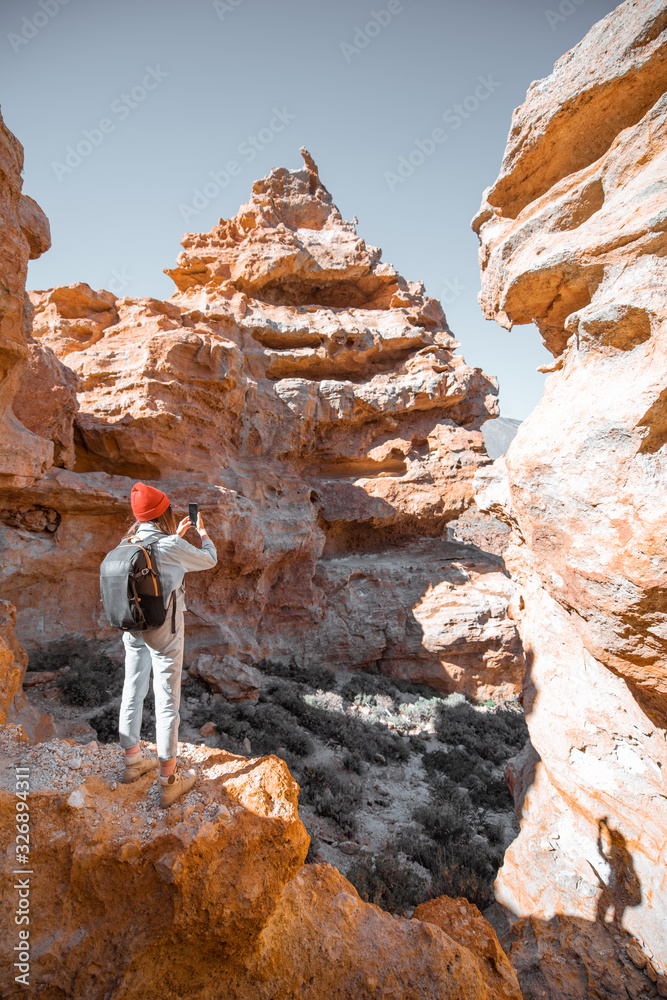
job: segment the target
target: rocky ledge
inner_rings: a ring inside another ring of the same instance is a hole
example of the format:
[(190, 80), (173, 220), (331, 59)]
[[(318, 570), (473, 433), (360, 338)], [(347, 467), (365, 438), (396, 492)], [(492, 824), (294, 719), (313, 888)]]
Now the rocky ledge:
[[(1, 897), (5, 913), (19, 909), (18, 878), (29, 890), (30, 940), (30, 986), (47, 1000), (121, 995), (129, 1000), (196, 995), (204, 1000), (282, 998), (371, 998), (380, 993), (398, 998), (521, 1000), (517, 981), (492, 929), (471, 903), (440, 898), (427, 903), (419, 919), (396, 918), (361, 900), (352, 885), (330, 864), (303, 865), (309, 838), (297, 814), (297, 787), (284, 762), (273, 755), (249, 759), (206, 747), (179, 744), (179, 756), (198, 773), (194, 790), (168, 810), (161, 810), (154, 774), (149, 773), (128, 786), (120, 781), (124, 759), (120, 748), (53, 739), (31, 747), (20, 726), (8, 725), (0, 736), (0, 824), (5, 844), (15, 845), (17, 766), (29, 775), (31, 846), (26, 876), (12, 874), (18, 866), (13, 849), (3, 852)], [(13, 936), (3, 936), (2, 996), (20, 996), (23, 986), (12, 982)], [(155, 753), (154, 745), (144, 744), (145, 753)]]

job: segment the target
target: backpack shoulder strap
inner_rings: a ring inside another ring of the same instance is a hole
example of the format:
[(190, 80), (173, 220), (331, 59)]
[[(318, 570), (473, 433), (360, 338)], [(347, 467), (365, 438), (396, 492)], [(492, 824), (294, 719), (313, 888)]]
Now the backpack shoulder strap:
[(151, 577), (155, 591), (155, 596), (159, 596), (159, 592), (157, 582), (157, 575), (152, 563), (151, 557), (148, 549), (143, 546), (138, 539), (138, 536), (135, 535), (125, 540), (129, 544), (133, 544), (142, 550), (145, 556), (147, 567), (151, 574)]

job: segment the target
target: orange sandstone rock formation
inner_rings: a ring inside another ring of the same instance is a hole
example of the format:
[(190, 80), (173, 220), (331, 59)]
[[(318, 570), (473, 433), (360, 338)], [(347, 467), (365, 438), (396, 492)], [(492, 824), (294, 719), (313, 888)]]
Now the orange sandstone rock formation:
[[(282, 1000), (299, 995), (307, 1000), (361, 1000), (382, 995), (409, 1000), (520, 1000), (522, 994), (504, 953), (480, 945), (482, 937), (492, 943), (495, 933), (478, 914), (475, 924), (480, 940), (471, 941), (467, 927), (458, 940), (456, 921), (443, 930), (429, 913), (427, 922), (395, 918), (360, 899), (352, 885), (330, 865), (303, 866), (309, 838), (297, 814), (297, 787), (282, 760), (272, 756), (250, 759), (181, 743), (180, 748), (198, 772), (195, 789), (166, 812), (158, 808), (158, 788), (150, 774), (127, 786), (117, 782), (123, 755), (118, 747), (80, 746), (58, 739), (30, 748), (20, 727), (9, 726), (0, 737), (0, 827), (6, 844), (15, 823), (15, 765), (30, 767), (32, 837), (30, 888), (31, 989), (46, 1000), (67, 996), (79, 1000), (118, 995), (128, 1000), (170, 1000), (195, 995), (202, 1000)], [(4, 934), (0, 943), (2, 996), (20, 995), (12, 973), (14, 934)], [(1, 896), (5, 913), (17, 909), (15, 860), (3, 851)]]
[(422, 283), (406, 281), (342, 219), (309, 154), (301, 170), (278, 169), (254, 184), (250, 201), (208, 233), (187, 235), (172, 277), (178, 289), (170, 300), (120, 298), (81, 284), (29, 294), (34, 308), (32, 363), (15, 405), (28, 426), (56, 443), (56, 464), (37, 485), (0, 492), (0, 512), (9, 559), (0, 570), (1, 589), (18, 607), (20, 636), (30, 648), (79, 631), (112, 643), (98, 600), (98, 564), (125, 528), (132, 479), (159, 481), (179, 509), (197, 499), (221, 554), (215, 571), (197, 575), (189, 587), (189, 654), (250, 667), (262, 657), (329, 663), (332, 667), (378, 666), (389, 673), (482, 697), (518, 692), (523, 666), (520, 640), (507, 611), (513, 591), (501, 559), (447, 540), (447, 524), (471, 505), (473, 473), (487, 462), (480, 425), (497, 411), (495, 382), (460, 358), (439, 301), (426, 295)]
[(499, 179), (487, 191), (473, 226), (480, 236), (483, 311), (506, 327), (534, 320), (554, 358), (540, 405), (520, 428), (505, 457), (478, 475), (478, 505), (510, 523), (513, 540), (505, 557), (522, 592), (516, 610), (528, 665), (523, 699), (532, 741), (541, 761), (525, 763), (535, 771), (523, 784), (522, 833), (507, 853), (497, 884), (497, 897), (512, 916), (548, 920), (555, 915), (603, 923), (632, 934), (660, 973), (667, 972), (667, 740), (667, 434), (667, 341), (665, 191), (667, 165), (667, 11), (664, 2), (641, 0), (621, 4), (556, 64), (550, 77), (531, 84), (524, 104), (515, 111)]
[(14, 629), (16, 614), (15, 609), (6, 601), (0, 601), (0, 725), (6, 724), (8, 712), (16, 695), (22, 688), (23, 676), (27, 663), (27, 657), (24, 650), (16, 640)]
[(450, 898), (446, 896), (441, 896), (423, 903), (415, 908), (413, 919), (433, 924), (467, 948), (479, 959), (483, 960), (487, 974), (487, 981), (491, 981), (499, 995), (513, 996), (517, 988), (516, 978), (499, 943), (496, 933), (480, 912), (476, 906), (464, 898)]
[(31, 433), (17, 420), (12, 410), (12, 403), (20, 380), (28, 367), (27, 336), (24, 321), (24, 296), (28, 260), (37, 258), (50, 247), (50, 233), (48, 221), (37, 204), (30, 198), (21, 194), (23, 159), (23, 147), (6, 127), (0, 115), (0, 177), (2, 181), (2, 194), (0, 198), (0, 226), (3, 234), (0, 243), (0, 285), (2, 289), (0, 308), (0, 366), (2, 373), (0, 384), (0, 485), (26, 485), (38, 478), (52, 463), (53, 448), (50, 443)]
[(0, 599), (0, 726), (10, 723), (17, 723), (21, 725), (33, 743), (50, 739), (56, 732), (52, 717), (36, 710), (29, 702), (23, 690), (23, 684), (28, 663), (28, 657), (24, 648), (18, 641), (15, 634), (16, 610), (9, 602)]
[[(496, 412), (496, 385), (454, 353), (456, 347), (439, 302), (425, 295), (422, 284), (406, 281), (343, 221), (306, 150), (304, 170), (278, 169), (254, 185), (251, 201), (207, 234), (187, 234), (177, 267), (168, 271), (179, 289), (171, 300), (117, 299), (80, 285), (30, 295), (36, 310), (33, 334), (82, 378), (77, 432), (81, 439), (76, 470), (133, 475), (138, 468), (145, 477), (208, 481), (246, 492), (254, 486), (243, 481), (287, 462), (311, 484), (327, 484), (323, 503), (325, 520), (363, 522), (374, 528), (405, 527), (412, 514), (435, 531), (469, 504), (471, 478), (484, 456), (480, 422)], [(356, 509), (347, 517), (337, 508), (350, 504), (348, 485), (357, 484)], [(274, 499), (280, 493), (263, 483), (253, 491)]]
[(28, 342), (29, 367), (19, 386), (12, 405), (13, 412), (29, 430), (54, 444), (53, 465), (73, 469), (75, 460), (74, 441), (74, 418), (79, 408), (76, 392), (78, 385), (78, 380), (72, 371), (58, 359), (50, 348), (42, 345), (30, 338)]

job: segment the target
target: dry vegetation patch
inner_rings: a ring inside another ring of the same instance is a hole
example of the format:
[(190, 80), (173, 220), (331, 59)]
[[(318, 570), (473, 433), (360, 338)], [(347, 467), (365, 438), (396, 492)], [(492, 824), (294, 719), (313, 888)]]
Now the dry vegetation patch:
[[(503, 776), (504, 764), (526, 743), (527, 729), (519, 703), (473, 705), (459, 694), (444, 696), (427, 687), (369, 672), (334, 672), (325, 668), (264, 660), (254, 665), (265, 675), (258, 701), (229, 701), (209, 690), (203, 681), (183, 675), (181, 740), (202, 742), (198, 729), (209, 723), (206, 743), (253, 757), (273, 753), (284, 758), (300, 785), (300, 813), (312, 837), (308, 860), (328, 860), (351, 880), (363, 898), (392, 912), (409, 913), (418, 903), (437, 895), (464, 896), (483, 909), (492, 901), (492, 886), (506, 847), (518, 832), (512, 801)], [(118, 711), (123, 679), (123, 668), (88, 643), (62, 644), (49, 653), (31, 657), (30, 670), (57, 671), (54, 682), (39, 687), (44, 706), (58, 718), (59, 707), (95, 728), (99, 742), (112, 743), (118, 740)], [(154, 740), (154, 703), (150, 689), (144, 707), (142, 737)]]

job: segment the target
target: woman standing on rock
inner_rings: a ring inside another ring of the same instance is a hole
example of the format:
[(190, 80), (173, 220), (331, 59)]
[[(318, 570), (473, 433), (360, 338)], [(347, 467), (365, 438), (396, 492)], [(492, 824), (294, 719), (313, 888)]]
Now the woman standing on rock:
[[(125, 538), (136, 537), (140, 543), (151, 545), (162, 587), (166, 607), (173, 591), (176, 595), (175, 628), (172, 632), (172, 614), (167, 615), (164, 625), (142, 632), (124, 632), (123, 637), (125, 648), (125, 676), (119, 719), (120, 743), (125, 752), (124, 782), (132, 781), (160, 764), (161, 807), (167, 807), (192, 787), (195, 781), (194, 770), (181, 771), (176, 765), (184, 639), (184, 573), (212, 568), (217, 562), (216, 550), (206, 531), (200, 513), (196, 527), (202, 540), (202, 549), (197, 549), (182, 537), (192, 525), (188, 517), (178, 523), (167, 496), (160, 490), (140, 482), (132, 486), (131, 507), (136, 520)], [(149, 687), (151, 664), (153, 669), (153, 685), (155, 700), (156, 738), (158, 759), (144, 756), (141, 748), (140, 737), (143, 703)]]

